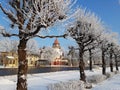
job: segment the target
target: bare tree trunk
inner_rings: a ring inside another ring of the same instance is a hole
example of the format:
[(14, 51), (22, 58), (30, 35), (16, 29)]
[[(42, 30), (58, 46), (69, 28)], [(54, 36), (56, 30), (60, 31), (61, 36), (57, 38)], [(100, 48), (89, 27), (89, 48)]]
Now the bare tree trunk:
[(102, 74), (105, 75), (106, 73), (106, 66), (105, 57), (104, 59), (105, 55), (105, 54), (103, 50), (102, 51)]
[(90, 48), (89, 51), (89, 68), (92, 72), (92, 52)]
[(79, 50), (79, 54), (80, 58), (79, 56), (80, 60), (79, 63), (80, 75), (80, 80), (84, 81), (85, 82), (86, 82), (86, 78), (84, 70), (85, 70), (85, 64), (83, 58), (84, 51), (83, 50)]
[(112, 53), (110, 51), (110, 71), (113, 72), (113, 64), (112, 57)]
[(70, 61), (70, 65), (72, 68), (73, 64), (73, 59), (71, 55)]
[(74, 66), (73, 56), (72, 54), (71, 61), (71, 65)]
[(71, 64), (68, 64), (72, 67), (73, 66), (72, 63), (72, 57), (70, 57), (69, 63)]
[(116, 71), (119, 71), (117, 58), (117, 55), (115, 55), (115, 61)]
[(17, 90), (27, 90), (27, 71), (28, 67), (27, 62), (28, 62), (26, 58), (26, 49), (25, 51), (26, 47), (27, 40), (23, 39), (21, 40), (20, 41), (18, 47), (18, 66), (19, 64), (18, 69), (17, 83)]

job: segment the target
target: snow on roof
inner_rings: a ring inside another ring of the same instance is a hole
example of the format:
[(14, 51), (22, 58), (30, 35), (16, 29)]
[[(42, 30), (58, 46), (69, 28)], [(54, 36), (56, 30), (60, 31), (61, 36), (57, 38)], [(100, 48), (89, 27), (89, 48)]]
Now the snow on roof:
[(14, 57), (12, 56), (5, 56), (10, 59), (14, 59)]

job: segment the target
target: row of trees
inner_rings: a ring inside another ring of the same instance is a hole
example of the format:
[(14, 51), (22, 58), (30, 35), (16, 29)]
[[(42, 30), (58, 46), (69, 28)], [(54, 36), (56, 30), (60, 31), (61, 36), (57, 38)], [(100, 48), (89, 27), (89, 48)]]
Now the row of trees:
[(113, 54), (115, 59), (116, 65), (116, 69), (118, 70), (117, 58), (120, 56), (120, 53), (118, 53), (120, 48), (118, 37), (117, 33), (112, 32), (105, 27), (105, 26), (99, 18), (93, 13), (89, 12), (84, 9), (80, 9), (79, 13), (76, 16), (76, 21), (69, 25), (67, 30), (69, 34), (69, 36), (76, 40), (77, 45), (78, 43), (79, 55), (79, 60), (80, 76), (81, 80), (85, 81), (86, 83), (86, 78), (84, 70), (85, 69), (85, 65), (83, 57), (86, 51), (90, 52), (89, 53), (90, 66), (90, 70), (92, 70), (92, 51), (98, 49), (99, 49), (99, 52), (101, 52), (102, 58), (102, 69), (103, 67), (102, 73), (105, 74), (106, 74), (106, 60), (105, 62), (106, 57), (109, 57), (110, 63), (110, 69), (112, 73), (113, 71)]
[[(28, 67), (26, 57), (26, 49), (28, 40), (34, 37), (45, 38), (62, 37), (66, 37), (66, 34), (61, 35), (57, 36), (52, 35), (50, 36), (46, 36), (40, 35), (40, 32), (46, 28), (53, 26), (55, 23), (61, 20), (70, 19), (70, 22), (73, 20), (74, 22), (67, 26), (67, 35), (68, 35), (74, 39), (78, 45), (79, 51), (79, 59), (80, 76), (81, 80), (86, 81), (85, 76), (84, 70), (85, 66), (83, 56), (85, 52), (89, 50), (91, 55), (92, 50), (98, 46), (101, 50), (102, 54), (103, 70), (103, 74), (105, 74), (105, 59), (104, 59), (107, 52), (108, 51), (110, 52), (111, 66), (112, 68), (112, 62), (111, 55), (113, 55), (113, 50), (116, 58), (117, 60), (118, 53), (116, 52), (119, 52), (117, 42), (116, 44), (116, 39), (113, 34), (114, 33), (108, 33), (107, 34), (106, 29), (98, 17), (93, 13), (87, 11), (83, 9), (75, 10), (78, 12), (74, 14), (75, 20), (70, 18), (74, 15), (70, 16), (71, 12), (70, 12), (75, 1), (77, 0), (6, 0), (8, 1), (3, 1), (0, 5), (0, 7), (1, 11), (5, 14), (9, 21), (11, 28), (14, 28), (12, 32), (1, 27), (0, 34), (6, 37), (16, 36), (19, 38), (18, 49), (18, 59), (19, 67), (18, 65), (17, 84), (17, 90), (27, 90), (27, 69)], [(6, 3), (8, 5), (3, 5)], [(9, 7), (4, 7), (7, 6)]]

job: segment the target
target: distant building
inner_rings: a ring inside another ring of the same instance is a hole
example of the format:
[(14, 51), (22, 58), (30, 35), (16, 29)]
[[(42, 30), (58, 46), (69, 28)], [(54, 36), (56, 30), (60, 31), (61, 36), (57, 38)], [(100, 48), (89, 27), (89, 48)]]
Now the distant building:
[(60, 44), (57, 38), (56, 38), (54, 42), (52, 47), (55, 49), (60, 50), (61, 48)]
[(52, 47), (55, 51), (57, 54), (55, 55), (54, 60), (51, 61), (51, 65), (66, 65), (67, 61), (67, 60), (62, 59), (64, 58), (63, 52), (64, 53), (61, 48), (60, 44), (57, 38), (56, 38), (54, 42)]
[[(5, 67), (18, 67), (18, 54), (14, 52), (0, 52), (0, 65), (4, 66)], [(36, 55), (34, 55), (30, 54), (32, 55), (27, 55), (28, 65), (29, 66), (35, 66), (35, 62), (40, 58)]]
[(35, 66), (35, 63), (38, 59), (39, 61), (39, 56), (34, 54), (29, 54), (28, 56), (27, 54), (28, 66)]
[(12, 52), (1, 52), (0, 57), (0, 64), (4, 66), (5, 67), (16, 67), (18, 64), (18, 57), (16, 53)]
[(53, 43), (52, 47), (44, 47), (40, 49), (40, 58), (37, 63), (42, 64), (40, 65), (36, 65), (39, 66), (44, 66), (42, 65), (47, 66), (44, 64), (48, 63), (46, 64), (50, 63), (48, 64), (52, 66), (61, 65), (68, 65), (68, 60), (64, 59), (64, 57), (63, 53), (64, 53), (62, 49), (61, 48), (60, 44), (57, 38), (56, 38), (54, 42)]

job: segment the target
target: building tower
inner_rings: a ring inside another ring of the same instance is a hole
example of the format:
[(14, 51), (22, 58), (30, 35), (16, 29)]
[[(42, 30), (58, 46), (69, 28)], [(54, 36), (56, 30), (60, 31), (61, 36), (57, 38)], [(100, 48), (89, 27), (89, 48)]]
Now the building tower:
[(57, 38), (56, 38), (53, 44), (53, 48), (60, 49), (61, 49), (60, 44)]
[(55, 51), (56, 53), (54, 59), (52, 63), (52, 65), (60, 65), (61, 63), (61, 61), (63, 57), (63, 52), (62, 52), (60, 44), (57, 38), (56, 38), (54, 42), (52, 47)]

